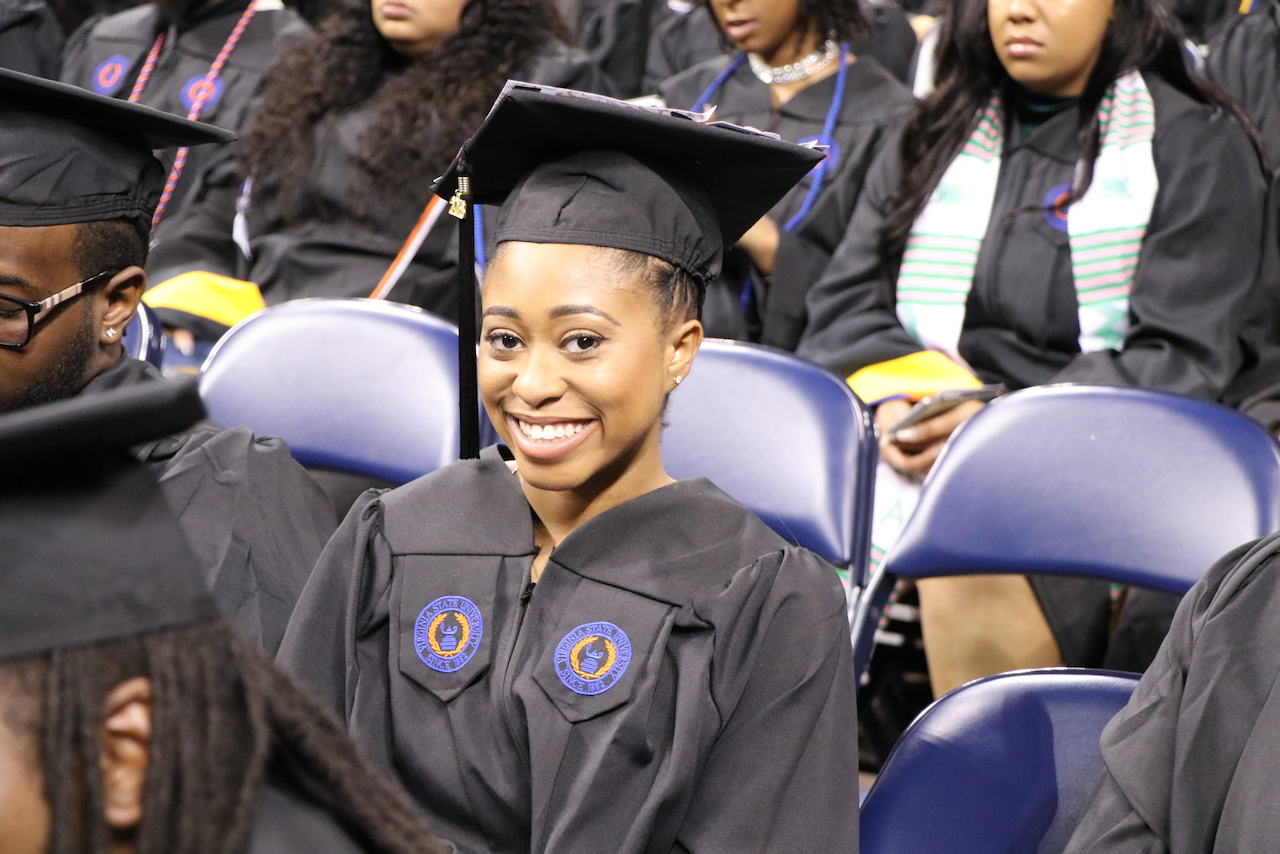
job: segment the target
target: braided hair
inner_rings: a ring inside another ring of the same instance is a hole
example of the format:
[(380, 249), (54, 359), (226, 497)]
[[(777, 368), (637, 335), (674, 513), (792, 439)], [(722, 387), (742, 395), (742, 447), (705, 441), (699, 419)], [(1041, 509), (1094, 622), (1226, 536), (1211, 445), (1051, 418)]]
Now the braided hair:
[(467, 137), (478, 127), (509, 77), (552, 38), (568, 42), (568, 32), (550, 0), (468, 0), (463, 9), (458, 30), (427, 54), (410, 58), (397, 53), (375, 27), (368, 0), (337, 0), (332, 12), (310, 37), (284, 51), (267, 77), (261, 114), (248, 138), (244, 155), (247, 174), (253, 176), (255, 201), (270, 192), (286, 225), (313, 217), (317, 201), (309, 196), (307, 177), (316, 153), (314, 142), (317, 126), (327, 117), (368, 103), (377, 112), (360, 140), (360, 185), (352, 189), (354, 198), (412, 194), (413, 208), (426, 204), (434, 179), (441, 175)]
[(151, 679), (152, 725), (140, 823), (136, 830), (136, 854), (233, 854), (246, 850), (257, 793), (269, 777), (329, 812), (363, 849), (382, 854), (444, 854), (451, 849), (430, 832), (401, 793), (362, 761), (339, 720), (307, 695), (260, 652), (220, 620), (128, 639), (63, 650), (0, 666), (0, 714), (11, 729), (38, 745), (45, 792), (52, 818), (48, 854), (107, 854), (111, 839), (103, 814), (99, 730), (104, 699), (117, 684), (137, 676)]

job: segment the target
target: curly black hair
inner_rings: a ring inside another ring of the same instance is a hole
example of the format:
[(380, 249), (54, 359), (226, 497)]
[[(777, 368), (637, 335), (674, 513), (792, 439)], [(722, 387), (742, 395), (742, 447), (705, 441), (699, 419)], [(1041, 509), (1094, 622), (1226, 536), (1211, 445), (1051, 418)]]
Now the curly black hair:
[(100, 729), (103, 703), (112, 687), (137, 676), (151, 680), (152, 724), (140, 822), (134, 840), (138, 854), (237, 854), (248, 847), (257, 793), (268, 780), (281, 784), (331, 813), (362, 849), (379, 854), (444, 854), (451, 849), (427, 828), (405, 795), (363, 762), (339, 719), (313, 699), (223, 621), (215, 621), (117, 641), (109, 641), (0, 664), (0, 725), (7, 725), (40, 768), (51, 820), (48, 854), (107, 854), (112, 838), (103, 816)]
[(463, 9), (458, 30), (427, 54), (410, 58), (397, 53), (375, 28), (369, 0), (338, 0), (332, 12), (311, 36), (283, 53), (268, 76), (260, 116), (246, 143), (244, 158), (247, 175), (252, 176), (255, 200), (270, 192), (285, 222), (296, 222), (313, 216), (315, 200), (309, 197), (307, 175), (315, 155), (315, 131), (325, 117), (368, 103), (377, 113), (361, 139), (361, 173), (355, 195), (373, 199), (386, 192), (418, 194), (417, 204), (426, 204), (432, 182), (443, 172), (465, 139), (478, 127), (509, 76), (552, 38), (567, 42), (571, 38), (551, 0), (469, 0)]

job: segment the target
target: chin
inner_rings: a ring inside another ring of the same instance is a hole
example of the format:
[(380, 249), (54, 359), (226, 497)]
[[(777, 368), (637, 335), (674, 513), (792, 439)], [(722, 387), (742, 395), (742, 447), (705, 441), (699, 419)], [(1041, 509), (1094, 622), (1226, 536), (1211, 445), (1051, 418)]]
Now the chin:
[(582, 488), (590, 482), (597, 472), (584, 470), (581, 466), (569, 464), (548, 464), (525, 459), (516, 453), (518, 473), (525, 484), (540, 491), (551, 492), (574, 491)]

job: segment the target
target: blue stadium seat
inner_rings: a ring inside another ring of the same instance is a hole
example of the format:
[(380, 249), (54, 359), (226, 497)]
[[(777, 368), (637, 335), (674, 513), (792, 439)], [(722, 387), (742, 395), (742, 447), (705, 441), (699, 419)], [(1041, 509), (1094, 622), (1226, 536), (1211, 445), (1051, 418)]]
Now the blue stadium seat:
[(134, 358), (148, 362), (157, 368), (161, 368), (164, 348), (164, 338), (160, 322), (152, 310), (144, 303), (139, 303), (136, 312), (124, 331), (122, 342), (125, 353)]
[(457, 331), (451, 324), (416, 308), (384, 301), (311, 299), (286, 303), (257, 313), (236, 326), (219, 341), (201, 371), (201, 393), (212, 416), (226, 426), (248, 425), (257, 434), (284, 437), (298, 461), (307, 466), (369, 476), (400, 485), (458, 459), (457, 374)]
[(861, 811), (861, 854), (1061, 854), (1087, 804), (1103, 768), (1098, 739), (1105, 724), (1127, 703), (1138, 679), (1133, 675), (1064, 668), (1013, 672), (975, 681), (944, 696), (923, 712), (901, 737), (867, 796)]
[(671, 395), (663, 441), (663, 460), (669, 475), (679, 479), (705, 475), (790, 541), (805, 546), (836, 565), (849, 568), (853, 585), (860, 586), (865, 577), (869, 548), (871, 508), (878, 451), (871, 414), (842, 380), (812, 363), (788, 353), (764, 347), (719, 340), (705, 341), (687, 380)]
[(972, 418), (948, 443), (923, 488), (920, 503), (863, 596), (854, 625), (855, 659), (861, 673), (869, 658), (878, 619), (895, 579), (982, 573), (1036, 573), (1087, 576), (1184, 594), (1221, 555), (1245, 542), (1280, 529), (1280, 445), (1268, 431), (1229, 408), (1181, 396), (1133, 388), (1065, 385), (1026, 389), (998, 399)]

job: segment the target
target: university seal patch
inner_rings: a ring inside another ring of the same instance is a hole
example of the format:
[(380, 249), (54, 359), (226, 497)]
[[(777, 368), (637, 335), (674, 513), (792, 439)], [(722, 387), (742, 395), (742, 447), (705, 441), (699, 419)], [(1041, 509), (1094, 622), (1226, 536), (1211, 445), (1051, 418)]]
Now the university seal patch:
[(202, 113), (213, 107), (221, 97), (224, 86), (221, 78), (215, 78), (211, 83), (206, 81), (206, 74), (201, 74), (191, 78), (184, 83), (180, 92), (180, 100), (185, 110), (192, 111), (198, 98), (203, 94)]
[(93, 91), (98, 94), (107, 96), (114, 95), (124, 78), (129, 66), (128, 56), (120, 55), (113, 55), (98, 65), (93, 72), (91, 83)]
[(1046, 195), (1044, 201), (1044, 218), (1047, 224), (1057, 230), (1064, 232), (1068, 231), (1068, 213), (1063, 205), (1069, 197), (1072, 188), (1070, 184), (1063, 184), (1053, 187)]
[(468, 598), (457, 596), (445, 596), (436, 600), (421, 611), (415, 623), (414, 642), (418, 657), (430, 668), (441, 673), (453, 673), (468, 663), (479, 647), (484, 629), (482, 616), (478, 608)]
[(555, 650), (554, 663), (557, 675), (566, 687), (578, 694), (592, 696), (605, 692), (619, 681), (628, 667), (631, 657), (631, 646), (628, 636), (617, 626), (608, 622), (594, 622), (581, 625), (571, 631), (560, 641)]

